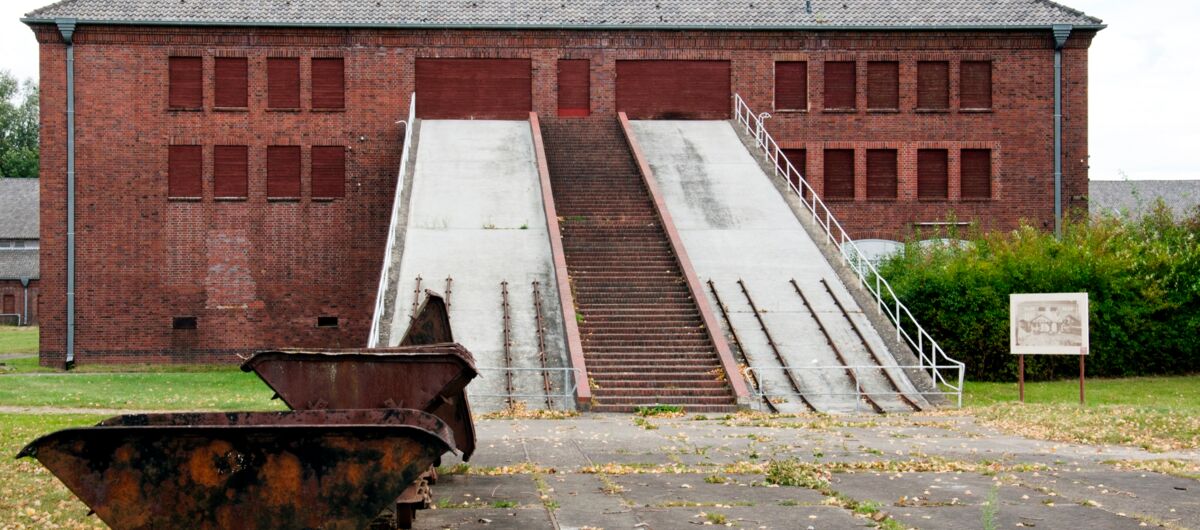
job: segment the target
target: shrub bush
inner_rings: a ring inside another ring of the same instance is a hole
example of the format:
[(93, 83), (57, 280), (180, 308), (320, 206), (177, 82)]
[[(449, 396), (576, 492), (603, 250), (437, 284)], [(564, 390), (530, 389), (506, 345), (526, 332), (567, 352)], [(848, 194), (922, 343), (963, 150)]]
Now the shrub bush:
[[(1107, 216), (1066, 224), (1061, 241), (1049, 233), (1026, 225), (1014, 231), (972, 235), (970, 245), (921, 247), (914, 243), (881, 264), (881, 272), (918, 320), (950, 356), (966, 363), (968, 379), (986, 381), (1013, 381), (1016, 376), (1017, 358), (1009, 353), (1009, 293), (1088, 292), (1090, 310), (1090, 351), (1087, 374), (1097, 376), (1122, 376), (1200, 372), (1200, 209), (1178, 223), (1162, 204), (1136, 222)], [(1074, 377), (1078, 372), (1077, 357), (1026, 356), (1026, 376), (1035, 379)]]

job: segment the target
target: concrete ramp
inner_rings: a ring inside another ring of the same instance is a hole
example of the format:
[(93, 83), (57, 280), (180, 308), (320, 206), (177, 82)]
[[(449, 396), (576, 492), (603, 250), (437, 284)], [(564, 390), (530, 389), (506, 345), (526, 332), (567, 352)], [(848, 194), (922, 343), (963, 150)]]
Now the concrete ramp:
[(903, 370), (895, 368), (896, 360), (814, 242), (727, 121), (635, 121), (632, 126), (698, 276), (708, 283), (710, 302), (723, 305), (727, 335), (735, 345), (739, 343), (761, 391), (779, 411), (799, 411), (808, 408), (823, 412), (879, 411), (884, 412), (910, 411), (928, 406)]
[[(501, 409), (516, 401), (532, 409), (572, 407), (573, 400), (560, 397), (569, 381), (559, 302), (530, 126), (527, 121), (500, 121), (420, 120), (405, 227), (394, 296), (388, 345), (398, 344), (426, 288), (446, 295), (455, 339), (473, 353), (482, 375), (467, 388), (474, 408), (482, 411)], [(545, 392), (548, 379), (552, 391)]]

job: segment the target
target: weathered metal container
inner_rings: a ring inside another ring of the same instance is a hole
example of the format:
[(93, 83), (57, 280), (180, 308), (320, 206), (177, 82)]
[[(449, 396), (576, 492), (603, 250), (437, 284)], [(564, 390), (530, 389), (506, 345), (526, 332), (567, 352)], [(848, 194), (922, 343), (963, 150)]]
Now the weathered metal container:
[(23, 449), (17, 457), (35, 457), (113, 529), (268, 529), (291, 528), (354, 529), (365, 528), (443, 454), (454, 447), (449, 427), (437, 417), (417, 410), (326, 410), (260, 413), (192, 413), (117, 416), (92, 427), (66, 429), (38, 438)]

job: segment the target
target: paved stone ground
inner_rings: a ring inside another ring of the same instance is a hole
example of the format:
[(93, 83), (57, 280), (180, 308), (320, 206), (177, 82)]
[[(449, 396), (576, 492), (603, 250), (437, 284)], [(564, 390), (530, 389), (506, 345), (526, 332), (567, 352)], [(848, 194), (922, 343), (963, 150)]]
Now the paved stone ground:
[[(688, 529), (714, 522), (738, 528), (809, 529), (872, 528), (877, 522), (849, 508), (870, 501), (895, 521), (893, 528), (967, 529), (1028, 527), (1078, 530), (1158, 527), (1200, 529), (1200, 481), (1148, 472), (1118, 470), (1111, 462), (1168, 458), (1200, 460), (1200, 452), (1157, 454), (1132, 448), (1086, 446), (1039, 441), (1004, 435), (975, 424), (969, 417), (916, 416), (759, 419), (650, 418), (640, 427), (630, 415), (588, 415), (566, 420), (491, 420), (478, 422), (479, 448), (466, 473), (446, 473), (433, 489), (437, 508), (420, 512), (415, 529), (567, 529), (600, 528)], [(764, 473), (768, 461), (794, 459), (834, 471), (824, 489), (767, 485)]]

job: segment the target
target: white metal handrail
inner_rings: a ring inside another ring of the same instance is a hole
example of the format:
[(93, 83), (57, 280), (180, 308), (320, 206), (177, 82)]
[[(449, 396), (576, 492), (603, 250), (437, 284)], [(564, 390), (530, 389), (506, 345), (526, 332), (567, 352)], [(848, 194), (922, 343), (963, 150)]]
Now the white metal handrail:
[(562, 386), (560, 392), (544, 393), (489, 393), (477, 391), (478, 386), (468, 390), (470, 398), (497, 398), (536, 399), (549, 398), (553, 401), (557, 401), (564, 404), (573, 402), (576, 389), (576, 374), (581, 370), (573, 367), (555, 367), (537, 368), (475, 367), (480, 374), (495, 373), (501, 374), (508, 373), (536, 373), (562, 374)]
[(407, 120), (402, 122), (405, 126), (402, 151), (394, 197), (391, 218), (385, 250), (384, 261), (382, 265), (376, 300), (368, 342), (368, 348), (374, 348), (379, 347), (379, 341), (381, 321), (384, 311), (390, 273), (393, 266), (393, 255), (398, 219), (401, 209), (401, 202), (405, 178), (405, 173), (410, 154), (410, 147), (415, 116), (415, 93), (411, 93), (410, 102)]
[[(813, 217), (814, 222), (824, 230), (828, 241), (838, 248), (849, 267), (854, 271), (868, 291), (874, 296), (880, 310), (890, 318), (896, 329), (897, 340), (904, 340), (917, 354), (919, 368), (930, 372), (935, 387), (947, 387), (957, 395), (960, 408), (966, 365), (949, 357), (917, 321), (910, 311), (899, 299), (888, 282), (882, 277), (866, 254), (862, 252), (808, 182), (786, 157), (776, 141), (766, 129), (763, 118), (753, 112), (740, 94), (734, 94), (734, 119), (753, 137), (758, 148), (762, 150), (765, 160), (773, 163), (775, 176), (783, 179), (791, 191), (796, 194)], [(946, 365), (954, 366), (958, 371), (956, 384), (947, 379), (942, 369)], [(906, 326), (915, 331), (912, 335)]]

